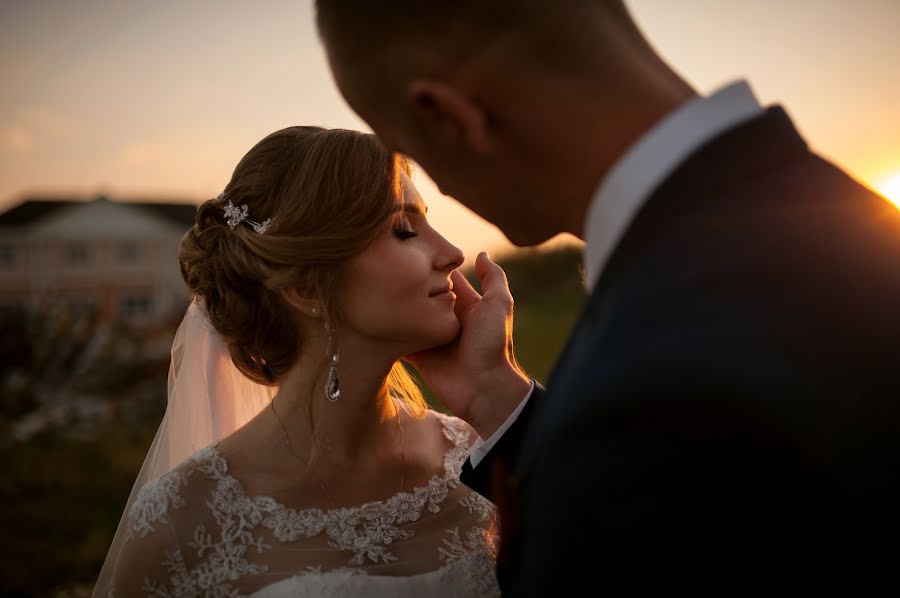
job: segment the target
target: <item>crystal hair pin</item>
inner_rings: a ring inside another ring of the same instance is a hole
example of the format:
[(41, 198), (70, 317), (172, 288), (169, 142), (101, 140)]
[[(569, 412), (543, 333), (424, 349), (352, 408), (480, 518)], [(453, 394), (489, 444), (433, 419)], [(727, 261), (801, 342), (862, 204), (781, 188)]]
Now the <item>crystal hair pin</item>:
[[(261, 234), (265, 233), (271, 225), (272, 218), (265, 219), (261, 224), (248, 218), (248, 208), (246, 205), (236, 206), (229, 199), (224, 209), (227, 224), (233, 231), (240, 222), (246, 222), (251, 225), (254, 231)], [(219, 201), (223, 199), (224, 194), (218, 196)]]

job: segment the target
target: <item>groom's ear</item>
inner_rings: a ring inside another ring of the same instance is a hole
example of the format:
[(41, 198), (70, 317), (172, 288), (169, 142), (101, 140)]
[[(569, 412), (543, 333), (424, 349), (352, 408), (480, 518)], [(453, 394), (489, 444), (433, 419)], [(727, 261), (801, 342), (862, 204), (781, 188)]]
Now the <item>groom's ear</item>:
[(478, 154), (490, 152), (491, 146), (485, 111), (481, 106), (460, 90), (444, 82), (432, 79), (415, 79), (407, 85), (407, 97), (421, 125), (425, 127), (427, 136), (440, 138), (442, 144), (453, 145), (462, 145)]

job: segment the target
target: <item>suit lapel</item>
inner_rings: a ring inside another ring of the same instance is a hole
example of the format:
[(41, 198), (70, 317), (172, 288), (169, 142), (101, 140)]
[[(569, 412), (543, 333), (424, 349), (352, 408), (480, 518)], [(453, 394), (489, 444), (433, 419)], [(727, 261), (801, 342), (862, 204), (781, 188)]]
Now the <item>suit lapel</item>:
[(520, 476), (527, 470), (535, 455), (552, 417), (552, 412), (558, 401), (559, 390), (568, 387), (567, 380), (581, 367), (581, 361), (585, 356), (584, 345), (595, 333), (595, 329), (600, 319), (602, 309), (599, 295), (595, 292), (588, 300), (584, 309), (568, 338), (565, 347), (556, 362), (547, 382), (548, 393), (540, 404), (536, 404), (529, 422), (529, 427), (525, 434), (523, 446), (514, 471)]

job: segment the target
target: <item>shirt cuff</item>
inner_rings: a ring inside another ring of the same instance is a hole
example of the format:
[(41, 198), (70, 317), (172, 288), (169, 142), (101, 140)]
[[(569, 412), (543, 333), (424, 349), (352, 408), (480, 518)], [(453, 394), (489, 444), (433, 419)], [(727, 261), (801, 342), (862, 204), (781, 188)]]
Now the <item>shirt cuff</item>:
[(475, 441), (470, 450), (469, 457), (472, 467), (475, 468), (499, 440), (508, 428), (514, 423), (532, 395), (535, 388), (536, 382), (532, 379), (530, 389), (523, 399), (503, 424), (486, 440), (480, 437)]

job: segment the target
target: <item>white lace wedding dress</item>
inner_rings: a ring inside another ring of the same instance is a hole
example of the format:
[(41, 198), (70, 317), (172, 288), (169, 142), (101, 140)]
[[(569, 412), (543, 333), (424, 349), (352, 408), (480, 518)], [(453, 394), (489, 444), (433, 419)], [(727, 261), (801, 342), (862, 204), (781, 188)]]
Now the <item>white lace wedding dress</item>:
[(109, 588), (99, 588), (107, 596), (210, 597), (250, 596), (255, 598), (380, 596), (409, 597), (499, 596), (494, 569), (497, 524), (494, 505), (459, 482), (460, 470), (476, 433), (460, 419), (429, 411), (429, 417), (439, 418), (445, 439), (444, 472), (414, 490), (352, 508), (294, 510), (267, 496), (248, 496), (241, 481), (229, 474), (229, 466), (214, 442), (165, 475), (144, 486), (128, 513), (127, 548), (115, 566)]

